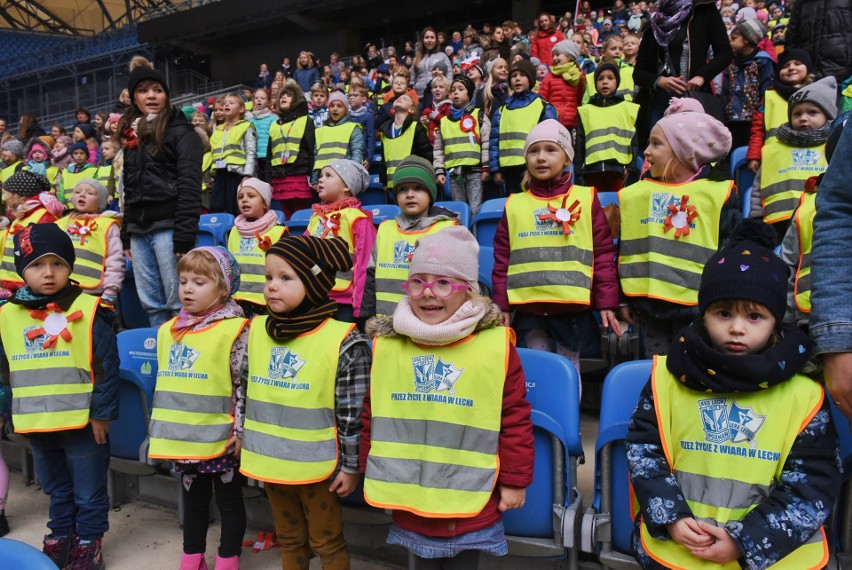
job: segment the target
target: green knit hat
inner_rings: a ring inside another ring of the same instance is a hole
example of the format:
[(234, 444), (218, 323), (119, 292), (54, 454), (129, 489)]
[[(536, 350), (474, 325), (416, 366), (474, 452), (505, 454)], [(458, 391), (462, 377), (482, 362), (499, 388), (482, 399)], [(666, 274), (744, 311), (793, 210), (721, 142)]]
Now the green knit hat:
[(393, 175), (393, 186), (395, 194), (399, 187), (405, 183), (414, 183), (425, 187), (429, 192), (431, 196), (431, 200), (434, 204), (437, 198), (437, 185), (434, 170), (432, 164), (427, 160), (415, 155), (410, 155), (401, 161), (398, 166)]

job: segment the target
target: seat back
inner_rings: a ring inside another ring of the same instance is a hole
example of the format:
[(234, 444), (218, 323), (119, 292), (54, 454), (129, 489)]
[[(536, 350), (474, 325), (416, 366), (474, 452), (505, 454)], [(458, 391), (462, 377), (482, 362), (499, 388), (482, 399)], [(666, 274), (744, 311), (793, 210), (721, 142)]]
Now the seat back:
[(119, 293), (119, 306), (121, 321), (123, 328), (130, 329), (141, 328), (150, 326), (148, 315), (142, 306), (138, 294), (133, 273), (132, 261), (126, 259), (126, 267), (125, 276), (122, 287)]
[(290, 219), (287, 223), (287, 225), (290, 230), (290, 235), (298, 236), (299, 235), (303, 235), (309, 225), (310, 219), (313, 214), (313, 210), (309, 208), (306, 209), (298, 210), (292, 214)]
[(393, 219), (400, 213), (400, 209), (397, 205), (389, 204), (375, 204), (363, 208), (363, 209), (372, 213), (373, 224), (378, 227), (383, 222), (389, 219)]
[(748, 217), (750, 213), (752, 189), (756, 175), (747, 166), (747, 147), (738, 147), (732, 151), (731, 158), (731, 170), (732, 178), (737, 186), (739, 202), (741, 211), (744, 217)]
[(0, 538), (0, 559), (3, 563), (3, 568), (16, 568), (28, 570), (56, 570), (56, 566), (47, 555), (34, 547), (19, 541), (6, 538)]
[(492, 247), (496, 230), (505, 208), (506, 198), (499, 198), (485, 201), (471, 223), (471, 231), (475, 235), (480, 246), (485, 246)]
[(234, 216), (226, 213), (217, 213), (213, 214), (205, 214), (200, 216), (198, 224), (199, 229), (198, 231), (197, 246), (213, 246), (217, 245), (226, 246), (226, 236), (229, 230), (233, 227), (234, 221)]
[(494, 266), (494, 247), (480, 246), (479, 255), (479, 273), (478, 282), (488, 288), (486, 294), (490, 297), (493, 289), (492, 280), (492, 274)]
[(157, 374), (157, 357), (156, 348), (157, 329), (150, 328), (123, 331), (117, 335), (118, 348), (120, 360), (119, 417), (112, 425), (110, 433), (111, 455), (126, 459), (139, 460), (139, 450), (146, 437)]
[(380, 186), (378, 188), (371, 185), (363, 192), (358, 194), (358, 198), (365, 209), (370, 209), (367, 207), (371, 207), (375, 205), (384, 205), (388, 203), (388, 194), (384, 188)]
[(280, 224), (285, 224), (286, 222), (285, 215), (283, 211), (279, 210), (273, 210), (276, 215), (278, 219)]
[(466, 228), (470, 228), (471, 218), (471, 211), (469, 206), (467, 203), (459, 201), (439, 201), (434, 204), (459, 214), (459, 223)]
[(619, 206), (618, 192), (600, 192), (596, 194), (602, 208), (612, 204)]

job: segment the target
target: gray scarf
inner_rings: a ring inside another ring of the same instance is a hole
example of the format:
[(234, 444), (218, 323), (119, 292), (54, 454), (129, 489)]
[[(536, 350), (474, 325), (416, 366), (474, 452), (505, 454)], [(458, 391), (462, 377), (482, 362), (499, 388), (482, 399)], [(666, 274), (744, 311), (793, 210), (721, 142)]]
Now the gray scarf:
[(812, 147), (821, 145), (826, 143), (832, 126), (832, 121), (827, 121), (823, 126), (817, 129), (798, 131), (793, 129), (789, 122), (783, 124), (778, 128), (777, 135), (778, 140), (787, 145), (795, 147)]

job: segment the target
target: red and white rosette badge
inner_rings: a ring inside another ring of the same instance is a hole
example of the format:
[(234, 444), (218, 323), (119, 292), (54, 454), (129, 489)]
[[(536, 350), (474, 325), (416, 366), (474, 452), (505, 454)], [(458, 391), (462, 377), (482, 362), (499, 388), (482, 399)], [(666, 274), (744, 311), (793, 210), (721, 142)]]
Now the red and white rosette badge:
[(670, 212), (664, 222), (663, 232), (665, 233), (673, 229), (675, 230), (674, 238), (687, 237), (690, 233), (690, 224), (699, 216), (695, 206), (689, 204), (689, 195), (682, 195), (679, 207), (671, 203), (668, 207)]
[(68, 328), (69, 323), (84, 317), (81, 310), (75, 311), (69, 315), (63, 314), (57, 303), (49, 303), (47, 306), (48, 311), (34, 310), (30, 311), (30, 315), (33, 319), (43, 321), (43, 325), (27, 332), (25, 336), (28, 340), (32, 340), (47, 333), (48, 337), (43, 344), (43, 349), (49, 349), (55, 346), (59, 337), (69, 343), (73, 337)]
[(469, 141), (471, 146), (475, 146), (480, 141), (480, 137), (476, 129), (476, 122), (473, 116), (468, 114), (462, 117), (460, 123), (460, 127), (463, 132), (468, 134)]

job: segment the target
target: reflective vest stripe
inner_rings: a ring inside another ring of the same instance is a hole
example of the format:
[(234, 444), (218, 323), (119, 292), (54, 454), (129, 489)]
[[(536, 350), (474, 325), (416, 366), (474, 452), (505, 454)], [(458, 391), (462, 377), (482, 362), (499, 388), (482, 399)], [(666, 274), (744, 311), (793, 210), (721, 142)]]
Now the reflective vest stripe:
[(345, 158), (347, 154), (352, 135), (356, 128), (362, 128), (360, 124), (352, 122), (348, 122), (341, 125), (326, 125), (316, 130), (316, 154), (314, 165), (314, 170), (320, 170), (333, 160)]
[(17, 395), (13, 398), (12, 407), (12, 412), (14, 416), (19, 416), (22, 414), (34, 414), (44, 412), (50, 406), (51, 413), (74, 412), (81, 410), (88, 410), (91, 404), (91, 389), (84, 389), (84, 391), (77, 393), (67, 393), (59, 395), (58, 393), (50, 396), (35, 396), (25, 397)]
[[(335, 213), (340, 213), (339, 226), (336, 236), (343, 238), (347, 243), (350, 254), (354, 254), (354, 238), (352, 227), (356, 220), (367, 217), (367, 214), (359, 208), (353, 208), (347, 207)], [(335, 284), (332, 290), (336, 292), (346, 291), (351, 285), (353, 274), (351, 270), (344, 272), (337, 272)], [(313, 235), (320, 238), (325, 228), (321, 225), (321, 219), (319, 215), (314, 213), (309, 221), (308, 228), (309, 235)], [(325, 236), (329, 239), (335, 237), (334, 232), (330, 232)]]
[(416, 485), (422, 487), (456, 491), (464, 491), (490, 494), (494, 485), (494, 469), (442, 463), (437, 456), (434, 461), (380, 457), (371, 455), (368, 459), (368, 467), (373, 471), (372, 480), (407, 485)]
[[(247, 301), (259, 305), (266, 305), (263, 293), (265, 282), (265, 251), (259, 247), (259, 240), (255, 237), (243, 237), (235, 227), (229, 234), (227, 242), (227, 247), (241, 267), (241, 278), (239, 290), (232, 295), (237, 300)], [(289, 229), (282, 225), (274, 225), (260, 236), (268, 239), (273, 244), (280, 240), (282, 236), (289, 234)]]
[(692, 291), (697, 291), (700, 285), (702, 265), (698, 267), (694, 266), (689, 268), (698, 271), (687, 271), (685, 267), (674, 267), (663, 261), (648, 261), (644, 263), (633, 263), (623, 266), (620, 274), (623, 279), (653, 278), (667, 282), (671, 288), (685, 296)]
[[(242, 141), (247, 131), (254, 128), (251, 122), (242, 120), (226, 129), (226, 125), (220, 125), (214, 130), (210, 140), (212, 156), (214, 164), (220, 161), (224, 161), (226, 165), (231, 165), (240, 166), (245, 165), (246, 159), (246, 152), (242, 147)], [(217, 165), (216, 168), (222, 168)]]
[(651, 253), (656, 253), (668, 256), (675, 256), (701, 265), (701, 269), (708, 258), (714, 254), (715, 250), (696, 244), (688, 243), (676, 240), (672, 240), (656, 236), (649, 236), (648, 240), (625, 240), (620, 243), (620, 256), (626, 256), (639, 255)]
[(371, 424), (372, 437), (384, 441), (400, 443), (405, 443), (409, 441), (428, 441), (430, 445), (441, 448), (454, 449), (473, 452), (479, 452), (481, 446), (486, 445), (490, 448), (497, 446), (500, 432), (434, 420), (406, 419), (383, 417), (376, 417)]
[(461, 130), (461, 120), (453, 121), (448, 117), (443, 117), (439, 124), (444, 146), (445, 168), (449, 170), (458, 166), (479, 166), (482, 160), (481, 143), (477, 138), (480, 134), (480, 126), (476, 111), (469, 115), (474, 121), (473, 129), (470, 134)]
[(167, 392), (163, 391), (155, 394), (154, 405), (155, 407), (179, 411), (191, 410), (196, 413), (219, 414), (230, 414), (231, 398), (228, 396), (212, 396), (200, 394), (189, 394), (177, 392)]
[[(228, 440), (233, 429), (233, 421), (217, 424), (201, 424), (189, 430), (185, 422), (175, 422), (164, 420), (151, 421), (149, 437), (166, 440), (178, 440), (187, 444), (207, 445), (212, 444), (220, 444), (224, 440)], [(187, 414), (187, 419), (191, 415)]]
[(773, 489), (772, 485), (753, 484), (722, 477), (709, 477), (695, 473), (679, 472), (677, 478), (680, 490), (687, 501), (714, 505), (727, 504), (729, 509), (748, 509), (757, 502), (765, 500)]
[(399, 164), (407, 157), (412, 154), (416, 126), (419, 123), (411, 122), (406, 130), (395, 138), (383, 137), (382, 142), (383, 142), (382, 149), (386, 168), (387, 184), (388, 188), (393, 188), (393, 183), (392, 178), (395, 171)]
[[(611, 135), (615, 135), (626, 138), (632, 138), (634, 131), (619, 128), (615, 126), (603, 128), (595, 129), (587, 132), (586, 135), (589, 138)], [(605, 109), (611, 110), (612, 106)]]
[(775, 221), (785, 219), (789, 219), (799, 202), (801, 195), (804, 190), (804, 180), (798, 179), (791, 180), (783, 180), (767, 186), (761, 189), (762, 195), (769, 196), (763, 199), (763, 210), (764, 218), (768, 221), (771, 219)]
[[(333, 462), (336, 466), (338, 449), (336, 438), (332, 437), (319, 442), (308, 441), (267, 434), (247, 427), (245, 428), (244, 441), (247, 437), (251, 443), (244, 449), (250, 453), (256, 454), (268, 459), (295, 462)], [(288, 476), (284, 473), (280, 473), (281, 477)]]
[(23, 278), (17, 274), (14, 262), (14, 232), (18, 227), (23, 228), (32, 223), (40, 223), (42, 218), (50, 213), (44, 208), (38, 208), (22, 219), (15, 219), (8, 228), (0, 233), (4, 238), (4, 245), (2, 261), (0, 264), (0, 280), (22, 285), (24, 282)]
[[(633, 163), (633, 152), (631, 145), (635, 130), (634, 126), (638, 116), (639, 105), (624, 101), (613, 106), (599, 107), (592, 105), (584, 105), (578, 108), (579, 117), (586, 132), (585, 137), (585, 165), (600, 163), (606, 161), (613, 161), (625, 165)], [(594, 127), (602, 124), (600, 128)]]
[(501, 109), (501, 115), (499, 128), (498, 149), (499, 163), (500, 167), (518, 166), (524, 164), (524, 146), (527, 135), (539, 122), (545, 107), (545, 102), (538, 96), (528, 105), (515, 109), (509, 109), (505, 104)]
[[(20, 370), (16, 372), (16, 386), (18, 390), (24, 388), (62, 384), (75, 385), (91, 380), (90, 374), (85, 372), (81, 373), (79, 369), (72, 367), (50, 367), (51, 375), (46, 375), (43, 368), (39, 368), (28, 370)], [(17, 392), (16, 395), (24, 393), (22, 392)]]
[(315, 430), (325, 429), (336, 421), (334, 411), (328, 408), (309, 409), (276, 403), (265, 402), (260, 400), (253, 400), (252, 405), (246, 412), (246, 419), (292, 429)]
[(552, 286), (557, 287), (583, 289), (589, 289), (591, 286), (591, 278), (579, 271), (556, 270), (536, 271), (532, 271), (521, 274), (507, 276), (507, 287), (511, 289), (519, 289), (533, 287), (539, 290)]
[(821, 174), (827, 167), (824, 144), (812, 147), (796, 147), (787, 145), (777, 140), (764, 144), (762, 156), (760, 188), (764, 222), (774, 223), (790, 219), (804, 191), (807, 179)]
[(788, 107), (789, 103), (774, 89), (769, 89), (765, 91), (764, 104), (764, 128), (765, 132), (764, 139), (764, 145), (776, 140), (778, 128), (784, 123), (788, 122)]
[(796, 304), (799, 310), (805, 313), (809, 313), (811, 309), (811, 254), (813, 242), (813, 223), (816, 212), (815, 201), (816, 194), (808, 192), (802, 195), (801, 201), (794, 218), (797, 229), (800, 255), (796, 271), (794, 292)]

